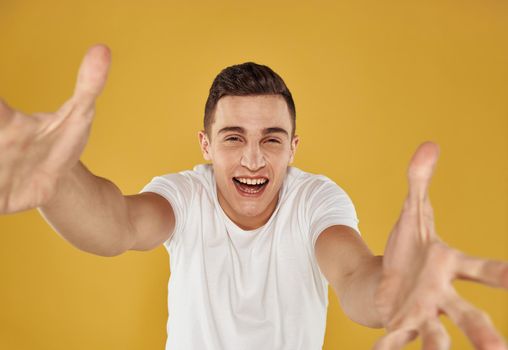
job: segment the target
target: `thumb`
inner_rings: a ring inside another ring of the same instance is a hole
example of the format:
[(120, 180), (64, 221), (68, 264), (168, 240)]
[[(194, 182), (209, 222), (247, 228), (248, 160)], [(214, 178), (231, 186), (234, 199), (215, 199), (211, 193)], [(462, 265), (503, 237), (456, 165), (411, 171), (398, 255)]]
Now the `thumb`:
[(104, 45), (95, 45), (89, 49), (84, 57), (79, 70), (73, 98), (78, 107), (85, 109), (93, 108), (96, 99), (100, 94), (105, 84), (107, 77), (111, 60), (111, 53), (109, 48)]
[(427, 195), (430, 183), (439, 155), (439, 146), (435, 143), (427, 141), (420, 145), (417, 149), (412, 158), (408, 169), (409, 191), (409, 198), (412, 200), (423, 200)]

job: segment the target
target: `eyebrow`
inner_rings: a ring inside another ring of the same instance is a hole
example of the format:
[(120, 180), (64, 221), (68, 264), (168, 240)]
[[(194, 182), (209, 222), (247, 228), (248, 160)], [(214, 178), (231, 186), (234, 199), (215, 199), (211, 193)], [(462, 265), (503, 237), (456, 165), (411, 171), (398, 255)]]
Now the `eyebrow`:
[[(219, 130), (217, 134), (218, 135), (228, 132), (236, 132), (241, 134), (245, 134), (246, 132), (244, 128), (243, 127), (233, 126), (228, 126), (230, 127), (225, 127)], [(263, 136), (274, 133), (280, 133), (285, 134), (288, 138), (289, 136), (288, 132), (284, 129), (279, 127), (270, 127), (269, 128), (265, 128), (262, 132)]]

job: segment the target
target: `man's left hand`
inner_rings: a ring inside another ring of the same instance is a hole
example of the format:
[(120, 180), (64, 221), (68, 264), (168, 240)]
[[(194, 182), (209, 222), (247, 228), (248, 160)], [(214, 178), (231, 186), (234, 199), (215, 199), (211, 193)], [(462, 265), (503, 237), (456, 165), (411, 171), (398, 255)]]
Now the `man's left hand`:
[(440, 150), (436, 144), (428, 142), (421, 145), (413, 156), (408, 170), (409, 192), (401, 214), (389, 238), (384, 254), (382, 278), (376, 293), (375, 304), (388, 333), (375, 344), (374, 350), (401, 349), (418, 335), (422, 337), (423, 349), (448, 349), (450, 345), (449, 337), (439, 318), (439, 314), (445, 314), (465, 333), (476, 349), (508, 349), (505, 342), (490, 320), (488, 315), (460, 297), (452, 285), (454, 279), (466, 279), (497, 287), (508, 288), (508, 263), (470, 257), (446, 245), (437, 235), (434, 227), (433, 210), (430, 203), (428, 192), (430, 182)]

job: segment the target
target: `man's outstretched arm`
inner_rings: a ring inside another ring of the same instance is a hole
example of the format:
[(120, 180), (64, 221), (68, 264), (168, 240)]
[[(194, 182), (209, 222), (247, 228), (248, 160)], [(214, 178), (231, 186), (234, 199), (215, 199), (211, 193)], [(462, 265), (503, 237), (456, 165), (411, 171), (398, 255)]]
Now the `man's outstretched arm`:
[(67, 240), (80, 249), (93, 253), (106, 256), (117, 255), (128, 249), (145, 250), (155, 247), (169, 237), (173, 229), (175, 220), (171, 206), (164, 198), (152, 193), (124, 196), (112, 182), (94, 175), (78, 161), (86, 145), (95, 113), (95, 103), (105, 84), (110, 66), (110, 50), (102, 44), (91, 48), (85, 56), (79, 70), (76, 86), (72, 97), (55, 112), (27, 115), (11, 107), (0, 99), (0, 215), (38, 208), (50, 224)]
[(439, 314), (446, 314), (465, 334), (477, 349), (507, 350), (506, 344), (486, 313), (476, 308), (457, 294), (452, 283), (455, 278), (479, 282), (494, 287), (508, 288), (508, 263), (483, 259), (468, 256), (444, 244), (435, 231), (433, 213), (428, 193), (430, 182), (437, 160), (439, 151), (436, 144), (428, 142), (421, 145), (414, 155), (408, 168), (409, 192), (398, 220), (389, 237), (383, 257), (374, 257), (352, 229), (348, 229), (344, 226), (333, 226), (322, 232), (317, 241), (315, 249), (318, 263), (325, 276), (338, 294), (345, 311), (350, 318), (364, 325), (385, 327), (388, 333), (375, 344), (375, 350), (401, 349), (417, 336), (421, 336), (424, 349), (448, 349), (450, 344), (449, 336), (439, 319)]
[(67, 175), (60, 178), (57, 184), (54, 196), (38, 209), (49, 224), (66, 240), (79, 249), (101, 256), (113, 256), (118, 255), (130, 249), (135, 250), (145, 250), (152, 249), (168, 239), (174, 228), (175, 219), (173, 211), (168, 201), (159, 195), (150, 192), (129, 196), (124, 196), (115, 184), (108, 180), (94, 175), (80, 162)]
[(334, 290), (344, 311), (351, 320), (368, 327), (379, 328), (383, 326), (381, 318), (375, 307), (374, 298), (382, 273), (382, 257), (373, 255), (355, 230), (347, 226), (338, 225), (329, 227), (320, 234), (316, 242), (315, 251), (319, 267)]

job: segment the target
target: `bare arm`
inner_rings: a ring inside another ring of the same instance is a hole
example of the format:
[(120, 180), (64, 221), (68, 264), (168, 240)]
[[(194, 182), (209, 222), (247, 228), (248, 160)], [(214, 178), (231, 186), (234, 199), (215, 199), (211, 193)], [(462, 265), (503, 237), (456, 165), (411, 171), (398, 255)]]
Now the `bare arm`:
[(173, 230), (175, 221), (173, 211), (167, 200), (153, 193), (146, 193), (129, 196), (124, 196), (115, 184), (106, 179), (93, 175), (82, 163), (78, 163), (67, 175), (59, 179), (55, 195), (46, 203), (38, 209), (49, 224), (66, 240), (77, 248), (97, 255), (108, 256), (118, 255), (129, 249), (140, 250), (147, 250), (155, 247), (167, 239)]
[(375, 307), (375, 292), (378, 286), (382, 271), (382, 257), (373, 255), (355, 230), (347, 226), (338, 225), (329, 227), (319, 235), (315, 247), (316, 257), (320, 268), (334, 290), (346, 315), (352, 320), (362, 325), (374, 328), (382, 327), (381, 318)]
[(436, 144), (428, 142), (421, 145), (414, 154), (408, 169), (409, 192), (398, 220), (390, 234), (383, 257), (374, 257), (353, 230), (345, 226), (333, 226), (323, 231), (316, 242), (315, 253), (321, 270), (335, 290), (347, 315), (356, 322), (373, 327), (383, 326), (388, 332), (374, 346), (374, 350), (401, 349), (416, 337), (421, 336), (423, 349), (449, 349), (450, 339), (439, 318), (444, 313), (463, 331), (476, 349), (508, 349), (502, 336), (491, 322), (487, 314), (459, 296), (452, 283), (456, 278), (479, 282), (494, 287), (508, 288), (508, 263), (471, 257), (444, 244), (435, 231), (433, 213), (428, 194), (429, 184), (438, 158), (439, 150)]
[(95, 112), (95, 102), (105, 85), (110, 63), (110, 50), (102, 45), (96, 45), (88, 51), (82, 62), (73, 96), (56, 112), (27, 115), (0, 100), (0, 214), (12, 213), (37, 208), (54, 229), (65, 239), (78, 248), (92, 253), (107, 256), (117, 255), (129, 249), (144, 250), (155, 247), (169, 237), (173, 229), (175, 220), (172, 208), (166, 200), (151, 192), (126, 197), (111, 181), (92, 174), (79, 160), (87, 142)]

